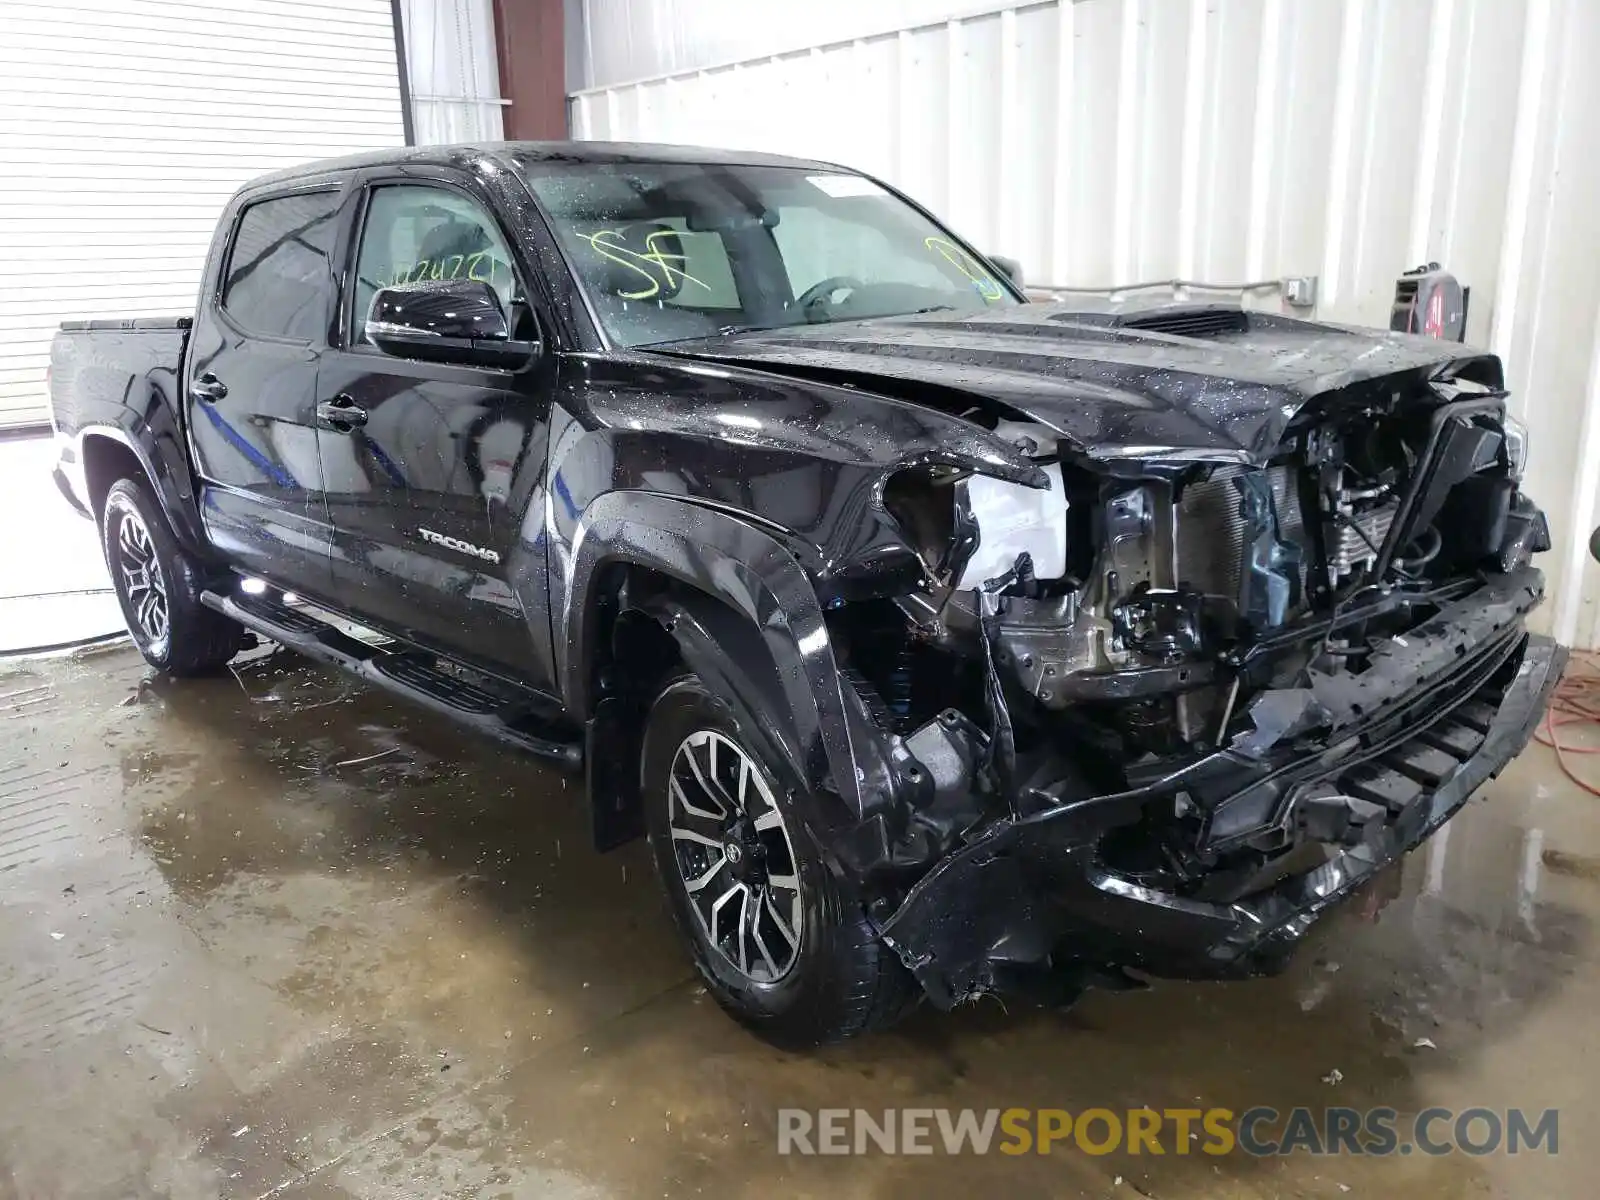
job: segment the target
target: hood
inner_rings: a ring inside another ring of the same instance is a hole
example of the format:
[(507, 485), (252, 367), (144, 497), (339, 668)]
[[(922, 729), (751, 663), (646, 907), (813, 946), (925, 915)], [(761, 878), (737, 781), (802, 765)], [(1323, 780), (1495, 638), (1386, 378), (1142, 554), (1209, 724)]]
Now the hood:
[(946, 409), (965, 398), (998, 402), (1051, 429), (1093, 457), (1218, 457), (1261, 462), (1277, 448), (1291, 420), (1313, 397), (1399, 373), (1427, 379), (1453, 362), (1486, 358), (1458, 345), (1380, 330), (1335, 326), (1223, 306), (1173, 306), (1095, 311), (1080, 304), (1031, 304), (974, 314), (936, 313), (738, 333), (644, 349), (846, 385), (915, 400), (920, 390), (939, 389)]

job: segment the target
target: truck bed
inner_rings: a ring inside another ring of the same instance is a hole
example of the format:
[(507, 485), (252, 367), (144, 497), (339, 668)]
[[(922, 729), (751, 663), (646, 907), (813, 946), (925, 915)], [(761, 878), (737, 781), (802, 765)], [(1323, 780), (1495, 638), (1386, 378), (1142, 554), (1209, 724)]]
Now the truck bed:
[[(93, 511), (96, 502), (86, 472), (94, 453), (82, 443), (87, 434), (96, 435), (103, 450), (109, 439), (140, 455), (147, 477), (152, 480), (164, 504), (178, 505), (192, 486), (183, 438), (179, 392), (183, 359), (193, 319), (187, 315), (64, 321), (52, 344), (49, 386), (53, 421), (60, 450), (59, 484), (78, 508)], [(102, 491), (109, 478), (98, 480)]]
[(73, 435), (86, 424), (107, 424), (132, 432), (135, 425), (152, 419), (151, 400), (156, 397), (177, 417), (177, 382), (192, 320), (191, 316), (102, 319), (64, 322), (52, 343), (50, 397), (57, 431)]

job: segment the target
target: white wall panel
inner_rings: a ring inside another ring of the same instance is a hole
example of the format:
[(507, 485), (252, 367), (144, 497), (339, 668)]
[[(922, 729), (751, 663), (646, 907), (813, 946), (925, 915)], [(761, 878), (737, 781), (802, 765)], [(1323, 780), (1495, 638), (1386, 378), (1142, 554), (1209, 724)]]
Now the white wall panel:
[(574, 0), (584, 33), (570, 85), (585, 87), (613, 86), (659, 76), (893, 32), (912, 25), (941, 21), (993, 7), (992, 0), (809, 0), (800, 14), (789, 0)]
[(400, 0), (414, 122), (414, 141), (420, 145), (499, 140), (503, 137), (502, 108), (506, 102), (500, 97), (492, 0)]
[[(978, 4), (925, 0), (879, 5), (807, 4), (804, 20), (782, 20), (790, 5), (744, 3), (738, 30), (717, 17), (722, 0), (586, 0), (586, 65), (600, 86), (572, 97), (576, 136), (740, 146), (812, 156), (861, 167), (902, 186), (986, 249), (1020, 258), (1031, 281), (1096, 288), (1177, 277), (1228, 283), (1316, 274), (1321, 318), (1385, 326), (1396, 274), (1422, 260), (1441, 260), (1473, 289), (1468, 338), (1505, 358), (1517, 409), (1534, 429), (1529, 485), (1549, 510), (1557, 549), (1543, 560), (1554, 596), (1540, 617), (1567, 641), (1600, 646), (1600, 569), (1586, 557), (1587, 534), (1600, 520), (1600, 118), (1600, 5), (1590, 0), (1089, 0)], [(1277, 305), (1270, 292), (1248, 302)]]
[(43, 420), (49, 340), (61, 319), (181, 313), (192, 309), (214, 221), (233, 190), (254, 175), (314, 159), (403, 141), (391, 4), (377, 0), (0, 0), (0, 425)]

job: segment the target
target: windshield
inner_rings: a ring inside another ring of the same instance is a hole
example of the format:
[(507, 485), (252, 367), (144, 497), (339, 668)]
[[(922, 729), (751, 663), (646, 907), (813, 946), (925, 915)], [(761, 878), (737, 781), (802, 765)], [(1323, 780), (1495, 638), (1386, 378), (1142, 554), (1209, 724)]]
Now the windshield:
[(643, 163), (571, 164), (528, 162), (523, 173), (549, 216), (606, 332), (615, 344), (638, 346), (745, 331), (943, 310), (972, 312), (1019, 303), (1010, 288), (948, 232), (878, 185), (853, 173), (781, 167)]

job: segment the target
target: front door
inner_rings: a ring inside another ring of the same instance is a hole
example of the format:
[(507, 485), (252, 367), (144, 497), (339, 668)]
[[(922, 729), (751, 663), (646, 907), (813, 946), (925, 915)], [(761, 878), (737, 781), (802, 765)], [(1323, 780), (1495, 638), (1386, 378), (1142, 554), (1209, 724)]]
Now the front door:
[(533, 321), (505, 237), (485, 206), (465, 191), (441, 184), (377, 182), (369, 188), (348, 274), (344, 346), (325, 354), (318, 386), (323, 399), (355, 415), (354, 421), (336, 416), (319, 427), (319, 444), (334, 536), (332, 574), (344, 608), (398, 634), (543, 686), (541, 660), (514, 582), (544, 588), (543, 543), (522, 537), (522, 519), (544, 462), (548, 424), (548, 372), (525, 373), (400, 359), (379, 352), (364, 336), (372, 295), (381, 286), (422, 279), (473, 278), (489, 282), (509, 312), (525, 323)]
[(328, 525), (315, 424), (318, 369), (334, 298), (330, 266), (342, 196), (336, 185), (249, 200), (235, 214), (220, 278), (208, 281), (190, 339), (187, 408), (189, 435), (201, 478), (200, 510), (209, 539), (234, 562), (286, 587), (323, 597), (330, 587)]

